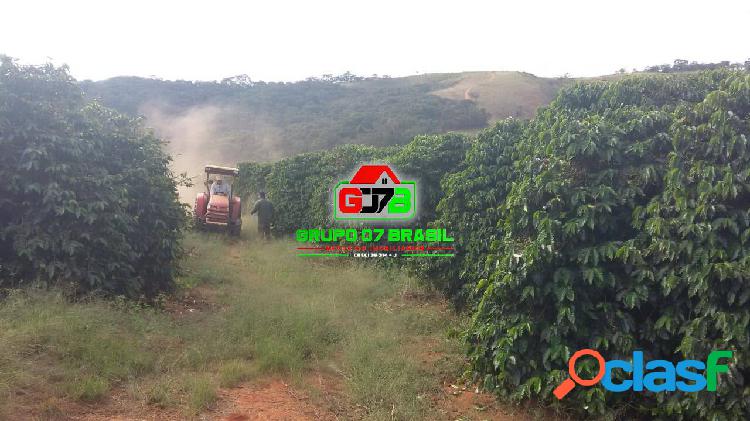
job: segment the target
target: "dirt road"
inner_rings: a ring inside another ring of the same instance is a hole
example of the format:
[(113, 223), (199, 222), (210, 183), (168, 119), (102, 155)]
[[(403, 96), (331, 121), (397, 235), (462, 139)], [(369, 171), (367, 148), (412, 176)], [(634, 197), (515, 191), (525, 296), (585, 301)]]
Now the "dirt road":
[[(12, 345), (8, 360), (2, 364), (13, 374), (4, 381), (11, 393), (0, 398), (0, 419), (121, 420), (314, 420), (369, 419), (520, 420), (533, 419), (536, 413), (501, 404), (459, 379), (465, 365), (460, 341), (448, 333), (459, 330), (464, 322), (438, 295), (398, 272), (384, 272), (346, 260), (307, 260), (296, 256), (293, 242), (260, 243), (246, 233), (239, 241), (215, 234), (191, 234), (186, 240), (187, 255), (178, 293), (165, 299), (159, 309), (141, 308), (97, 300), (73, 303), (48, 295), (28, 298), (17, 311), (5, 313), (0, 306), (0, 322), (5, 328), (0, 337)], [(0, 376), (0, 391), (5, 377)]]

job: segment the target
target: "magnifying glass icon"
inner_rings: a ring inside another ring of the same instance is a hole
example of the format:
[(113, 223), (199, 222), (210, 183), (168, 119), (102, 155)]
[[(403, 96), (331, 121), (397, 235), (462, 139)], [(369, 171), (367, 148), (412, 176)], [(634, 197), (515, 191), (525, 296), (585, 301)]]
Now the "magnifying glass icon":
[[(605, 374), (605, 360), (599, 352), (591, 349), (583, 349), (578, 351), (569, 359), (568, 366), (569, 377), (556, 387), (553, 393), (559, 400), (561, 399), (574, 389), (577, 384), (585, 387), (592, 386), (598, 383)], [(578, 376), (575, 370), (575, 364), (580, 357), (589, 355), (595, 358), (599, 364), (599, 370), (597, 374), (594, 378), (588, 380), (582, 379)]]

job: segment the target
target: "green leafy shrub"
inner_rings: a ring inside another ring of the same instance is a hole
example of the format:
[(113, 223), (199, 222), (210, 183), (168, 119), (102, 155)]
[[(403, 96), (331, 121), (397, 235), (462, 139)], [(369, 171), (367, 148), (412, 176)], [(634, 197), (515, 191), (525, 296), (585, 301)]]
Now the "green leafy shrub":
[(239, 184), (242, 193), (251, 191), (262, 182), (275, 206), (277, 214), (275, 228), (278, 233), (289, 233), (301, 227), (320, 227), (331, 226), (332, 190), (337, 181), (349, 179), (362, 163), (390, 163), (402, 177), (418, 177), (419, 219), (415, 224), (424, 224), (434, 219), (436, 206), (442, 195), (440, 184), (442, 176), (458, 167), (462, 163), (469, 141), (465, 136), (458, 134), (416, 136), (410, 143), (402, 147), (378, 147), (359, 145), (342, 145), (331, 150), (301, 154), (269, 164), (242, 163)]
[(519, 120), (509, 119), (498, 123), (494, 128), (481, 132), (465, 154), (464, 162), (453, 171), (447, 171), (442, 179), (441, 192), (445, 195), (436, 206), (438, 218), (433, 225), (447, 229), (456, 241), (457, 252), (455, 257), (449, 260), (432, 260), (425, 264), (423, 275), (448, 295), (458, 302), (464, 301), (468, 294), (466, 285), (473, 286), (477, 280), (487, 276), (487, 266), (485, 260), (492, 243), (500, 239), (497, 227), (499, 219), (499, 207), (506, 194), (513, 177), (513, 147), (525, 128), (525, 123)]
[(302, 154), (276, 162), (266, 179), (268, 197), (274, 204), (276, 212), (275, 231), (282, 233), (289, 233), (303, 227), (318, 227), (330, 225), (330, 196), (334, 181), (338, 178), (344, 179), (354, 171), (357, 163), (370, 161), (378, 156), (379, 149), (371, 146), (355, 145), (344, 145), (325, 152), (315, 152)]
[(240, 176), (233, 186), (234, 193), (239, 195), (250, 204), (258, 193), (266, 190), (266, 179), (268, 175), (273, 167), (272, 163), (243, 162), (239, 164)]
[[(567, 375), (567, 360), (577, 349), (595, 348), (609, 359), (626, 358), (641, 349), (648, 359), (704, 359), (712, 349), (735, 350), (730, 372), (722, 381), (719, 393), (610, 393), (599, 387), (577, 388), (560, 403), (592, 415), (631, 411), (647, 416), (687, 419), (747, 419), (749, 412), (750, 347), (750, 162), (747, 141), (750, 131), (750, 75), (723, 71), (673, 77), (633, 77), (614, 83), (577, 86), (566, 91), (522, 130), (504, 123), (484, 134), (467, 155), (467, 169), (445, 179), (447, 194), (439, 208), (442, 219), (458, 221), (471, 230), (460, 232), (460, 246), (468, 250), (460, 267), (475, 281), (478, 300), (468, 336), (472, 366), (483, 386), (514, 399), (538, 398), (554, 401), (551, 392)], [(466, 191), (491, 191), (486, 204), (476, 204)], [(594, 377), (594, 364), (581, 363), (578, 368), (582, 378)], [(481, 154), (495, 144), (500, 148), (483, 159)], [(516, 142), (504, 136), (516, 129)]]
[(77, 291), (98, 290), (113, 294), (153, 296), (172, 285), (184, 211), (177, 199), (174, 178), (168, 167), (169, 157), (162, 152), (161, 143), (137, 122), (95, 104), (87, 104), (65, 67), (41, 66), (18, 66), (9, 58), (3, 57), (0, 63), (0, 177), (3, 181), (0, 185), (0, 286), (6, 287), (32, 281), (72, 283)]
[(463, 161), (467, 150), (470, 144), (466, 136), (455, 133), (440, 135), (428, 135), (418, 136), (386, 158), (387, 162), (393, 165), (402, 177), (418, 179), (418, 206), (419, 212), (416, 224), (429, 222), (435, 219), (437, 204), (444, 195), (440, 183), (444, 175), (458, 170)]

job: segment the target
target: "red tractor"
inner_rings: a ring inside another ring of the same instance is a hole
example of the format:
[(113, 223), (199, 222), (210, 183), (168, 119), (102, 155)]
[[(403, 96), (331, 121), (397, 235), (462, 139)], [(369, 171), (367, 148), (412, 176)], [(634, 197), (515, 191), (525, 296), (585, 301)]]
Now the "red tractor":
[(232, 194), (232, 183), (239, 174), (239, 170), (236, 168), (207, 165), (205, 167), (206, 179), (205, 183), (206, 191), (198, 194), (195, 201), (194, 212), (194, 220), (197, 227), (202, 228), (216, 227), (226, 231), (232, 235), (239, 235), (241, 231), (241, 198)]

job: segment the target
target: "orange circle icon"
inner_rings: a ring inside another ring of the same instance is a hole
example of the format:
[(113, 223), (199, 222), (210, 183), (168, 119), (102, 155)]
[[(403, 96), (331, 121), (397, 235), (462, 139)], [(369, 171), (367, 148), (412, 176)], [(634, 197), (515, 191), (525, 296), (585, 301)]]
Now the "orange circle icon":
[[(574, 382), (582, 386), (592, 386), (598, 383), (605, 374), (605, 361), (599, 352), (591, 349), (582, 349), (574, 353), (574, 354), (569, 360), (569, 376)], [(599, 370), (596, 376), (589, 380), (580, 379), (575, 370), (575, 364), (579, 358), (586, 355), (594, 357), (599, 362)]]

